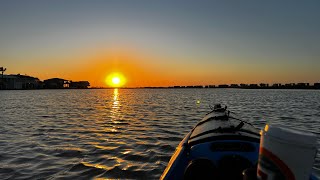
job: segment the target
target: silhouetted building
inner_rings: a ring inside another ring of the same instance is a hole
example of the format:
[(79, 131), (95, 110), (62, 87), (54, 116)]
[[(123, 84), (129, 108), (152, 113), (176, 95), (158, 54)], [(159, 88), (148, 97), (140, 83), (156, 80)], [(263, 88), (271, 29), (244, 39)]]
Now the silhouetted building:
[(259, 86), (262, 88), (266, 88), (269, 87), (269, 84), (262, 83), (261, 82)]
[(90, 85), (91, 84), (87, 81), (83, 81), (73, 82), (71, 81), (69, 84), (69, 88), (70, 88), (85, 89), (89, 87)]
[(40, 80), (37, 78), (25, 75), (22, 75), (19, 74), (15, 75), (2, 75), (1, 78), (0, 89), (35, 89), (40, 88)]
[(314, 88), (316, 89), (320, 89), (320, 83), (314, 83)]
[(243, 88), (248, 88), (248, 85), (246, 84), (240, 84), (240, 87)]
[(241, 87), (237, 84), (231, 84), (230, 87), (233, 88), (238, 88)]
[(295, 87), (295, 83), (288, 83), (284, 85), (285, 88), (290, 89)]
[(46, 88), (53, 89), (57, 89), (68, 88), (69, 86), (69, 81), (64, 79), (56, 78), (52, 78), (50, 79), (44, 80), (44, 87)]
[(281, 84), (280, 83), (276, 83), (272, 85), (272, 88), (280, 88), (281, 86)]
[(228, 88), (230, 86), (226, 84), (221, 84), (223, 85), (218, 85), (219, 88)]
[(308, 88), (309, 87), (309, 83), (297, 83), (296, 87), (299, 88), (303, 88), (301, 89), (305, 88)]
[(250, 83), (249, 88), (254, 88), (254, 89), (258, 88), (258, 85), (256, 84), (251, 84)]

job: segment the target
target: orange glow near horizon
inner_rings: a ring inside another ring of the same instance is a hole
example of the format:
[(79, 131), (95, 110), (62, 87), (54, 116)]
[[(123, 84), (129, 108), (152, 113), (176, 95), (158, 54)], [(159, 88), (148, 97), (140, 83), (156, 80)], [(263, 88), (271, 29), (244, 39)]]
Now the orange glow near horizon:
[[(266, 66), (263, 64), (252, 65), (244, 64), (225, 64), (213, 61), (222, 57), (215, 57), (210, 64), (195, 63), (192, 57), (184, 58), (184, 56), (175, 56), (173, 57), (160, 54), (154, 54), (146, 50), (123, 45), (118, 47), (103, 47), (98, 49), (92, 48), (80, 50), (75, 55), (56, 57), (42, 57), (36, 60), (39, 61), (44, 58), (50, 62), (55, 62), (55, 58), (65, 62), (62, 67), (60, 63), (56, 63), (49, 66), (45, 64), (38, 63), (35, 65), (28, 65), (18, 64), (14, 66), (6, 66), (8, 69), (5, 74), (16, 74), (21, 72), (31, 76), (37, 77), (41, 80), (58, 77), (59, 78), (75, 81), (89, 81), (92, 87), (110, 87), (114, 88), (121, 87), (145, 87), (150, 86), (154, 87), (169, 86), (215, 85), (224, 84), (253, 84), (266, 83), (270, 84), (277, 83), (294, 83), (303, 82), (314, 83), (318, 81), (315, 77), (317, 77), (317, 71), (313, 71), (309, 74), (295, 66), (285, 71), (281, 66), (273, 65)], [(298, 69), (300, 73), (290, 74), (290, 72), (298, 72)]]
[(133, 87), (156, 86), (166, 86), (172, 84), (176, 76), (173, 74), (177, 71), (171, 71), (171, 65), (169, 70), (167, 65), (158, 65), (154, 62), (161, 62), (158, 57), (152, 55), (137, 49), (123, 48), (109, 48), (98, 50), (86, 51), (88, 52), (80, 57), (81, 62), (86, 62), (77, 67), (76, 72), (66, 78), (69, 78), (75, 80), (88, 80), (92, 87)]

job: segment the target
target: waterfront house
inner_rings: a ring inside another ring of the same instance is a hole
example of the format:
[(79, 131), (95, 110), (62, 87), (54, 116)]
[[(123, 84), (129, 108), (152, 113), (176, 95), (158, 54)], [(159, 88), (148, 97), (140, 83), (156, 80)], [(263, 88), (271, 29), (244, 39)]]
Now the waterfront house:
[(240, 86), (242, 88), (248, 88), (248, 85), (246, 84), (241, 83)]
[(51, 89), (57, 89), (68, 88), (69, 86), (69, 81), (64, 79), (58, 78), (53, 78), (45, 80), (44, 81), (44, 88)]
[(309, 88), (309, 83), (297, 83), (296, 87), (299, 88), (303, 88), (301, 89), (305, 88)]
[(274, 83), (272, 86), (272, 88), (280, 88), (282, 86), (281, 83)]
[(230, 87), (233, 88), (238, 88), (241, 87), (237, 84), (231, 84)]
[(258, 88), (258, 84), (251, 84), (250, 83), (249, 88), (256, 89)]
[(223, 85), (218, 85), (218, 88), (228, 88), (230, 86), (226, 84), (221, 84)]
[(17, 89), (15, 90), (24, 89), (36, 89), (41, 88), (41, 83), (39, 79), (35, 77), (31, 77), (31, 76), (16, 74), (18, 75), (2, 75), (1, 78), (0, 89)]
[(270, 85), (265, 83), (261, 83), (259, 84), (260, 88), (268, 88), (269, 86)]
[(90, 85), (91, 84), (87, 81), (78, 81), (76, 82), (70, 81), (69, 86), (69, 88), (84, 89), (88, 88)]

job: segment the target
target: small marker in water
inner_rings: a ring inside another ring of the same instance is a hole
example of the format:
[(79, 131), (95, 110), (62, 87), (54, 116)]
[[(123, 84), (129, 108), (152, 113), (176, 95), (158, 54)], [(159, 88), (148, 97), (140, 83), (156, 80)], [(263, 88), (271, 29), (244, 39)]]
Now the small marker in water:
[(200, 100), (197, 100), (196, 103), (199, 104), (200, 104)]

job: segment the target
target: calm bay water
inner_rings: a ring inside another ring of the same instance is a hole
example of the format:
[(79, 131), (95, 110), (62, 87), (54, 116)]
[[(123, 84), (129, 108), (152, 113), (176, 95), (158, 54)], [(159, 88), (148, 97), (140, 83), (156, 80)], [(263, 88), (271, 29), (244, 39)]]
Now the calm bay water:
[[(210, 110), (209, 105), (220, 103), (227, 105), (231, 111), (235, 112), (237, 117), (248, 121), (261, 128), (268, 122), (278, 123), (319, 134), (320, 124), (320, 91), (312, 90), (254, 90), (232, 89), (107, 89), (102, 90), (41, 90), (19, 91), (0, 91), (0, 179), (88, 179), (92, 178), (129, 179), (158, 179), (165, 168), (175, 148), (188, 131)], [(314, 168), (316, 172), (320, 173), (320, 154), (318, 152)], [(320, 148), (320, 138), (318, 144)]]

